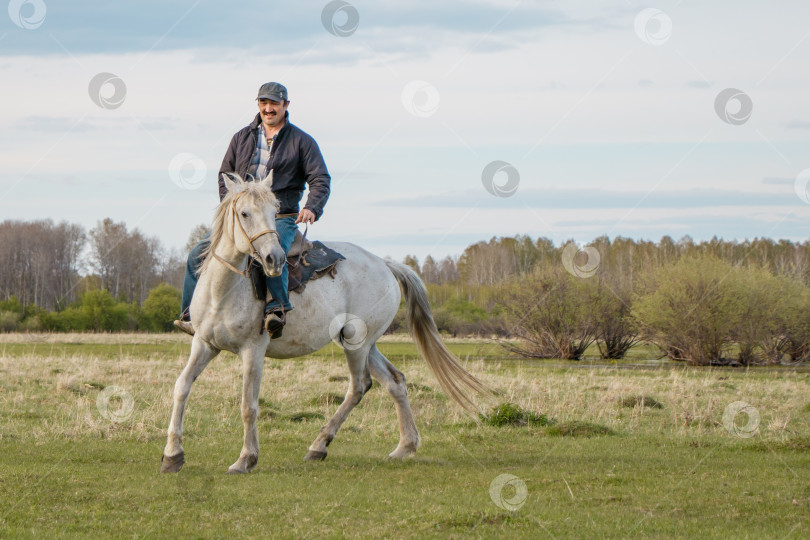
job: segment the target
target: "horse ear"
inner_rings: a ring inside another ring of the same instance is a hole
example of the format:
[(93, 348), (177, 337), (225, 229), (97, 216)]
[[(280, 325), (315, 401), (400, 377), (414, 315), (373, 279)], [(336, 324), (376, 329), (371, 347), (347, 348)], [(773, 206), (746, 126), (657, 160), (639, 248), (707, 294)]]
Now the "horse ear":
[(267, 175), (262, 182), (262, 185), (268, 189), (272, 190), (273, 176), (273, 171), (271, 168)]
[(240, 176), (236, 174), (232, 173), (223, 173), (221, 177), (229, 193), (237, 193), (245, 189), (245, 184)]

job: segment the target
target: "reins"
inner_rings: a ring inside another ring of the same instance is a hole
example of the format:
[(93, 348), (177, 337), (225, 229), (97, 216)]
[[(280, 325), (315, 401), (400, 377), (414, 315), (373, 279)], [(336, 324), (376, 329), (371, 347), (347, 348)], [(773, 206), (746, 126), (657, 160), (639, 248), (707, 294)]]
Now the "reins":
[[(237, 218), (235, 206), (240, 197), (246, 193), (244, 189), (236, 195), (233, 200), (231, 206), (232, 219), (239, 225), (239, 228), (245, 238), (247, 239), (251, 249), (251, 255), (258, 260), (258, 253), (253, 244), (255, 240), (266, 234), (275, 234), (278, 240), (278, 232), (275, 230), (267, 229), (258, 233), (252, 237), (249, 236), (245, 230), (240, 219)], [(240, 275), (245, 278), (248, 278), (248, 275), (250, 264), (247, 265), (245, 269), (241, 271), (237, 269), (232, 265), (223, 259), (215, 253), (212, 253), (213, 257), (224, 265), (230, 270)]]

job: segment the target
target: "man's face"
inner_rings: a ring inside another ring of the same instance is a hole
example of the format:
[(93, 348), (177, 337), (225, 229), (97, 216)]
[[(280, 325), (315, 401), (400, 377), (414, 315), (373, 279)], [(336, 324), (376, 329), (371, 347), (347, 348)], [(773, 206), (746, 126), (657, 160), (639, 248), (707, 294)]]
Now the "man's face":
[(261, 99), (257, 101), (263, 124), (267, 127), (271, 128), (275, 128), (282, 124), (284, 120), (289, 101), (277, 101), (266, 99)]

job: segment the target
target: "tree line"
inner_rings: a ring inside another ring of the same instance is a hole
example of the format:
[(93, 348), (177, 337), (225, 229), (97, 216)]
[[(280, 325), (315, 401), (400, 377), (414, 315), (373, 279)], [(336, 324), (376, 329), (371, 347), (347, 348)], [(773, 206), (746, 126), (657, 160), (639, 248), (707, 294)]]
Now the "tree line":
[(491, 239), (471, 245), (458, 257), (436, 262), (429, 257), (421, 264), (411, 255), (404, 262), (419, 272), (428, 287), (439, 328), (454, 334), (499, 335), (505, 348), (528, 357), (579, 359), (593, 343), (603, 358), (619, 358), (640, 341), (656, 344), (664, 356), (697, 364), (764, 363), (807, 361), (810, 354), (810, 242), (762, 239), (739, 242), (719, 239), (697, 242), (686, 236), (677, 241), (666, 235), (658, 242), (601, 236), (583, 247), (569, 240), (556, 247), (550, 239), (521, 236)]
[(143, 303), (151, 289), (164, 282), (181, 288), (186, 253), (164, 249), (157, 238), (147, 236), (137, 229), (129, 230), (124, 222), (117, 223), (107, 217), (87, 232), (81, 225), (64, 222), (56, 224), (51, 220), (29, 221), (5, 221), (0, 223), (0, 300), (8, 300), (13, 296), (23, 306), (35, 305), (48, 310), (62, 310), (79, 299), (87, 290), (104, 289), (116, 299), (127, 302)]
[[(810, 243), (756, 238), (740, 242), (719, 239), (697, 242), (686, 236), (676, 241), (666, 235), (658, 241), (600, 237), (586, 245), (520, 236), (495, 238), (469, 245), (460, 256), (420, 260), (408, 255), (403, 262), (418, 272), (427, 286), (439, 330), (455, 335), (496, 336), (507, 349), (524, 356), (579, 359), (594, 343), (603, 358), (620, 358), (641, 341), (654, 344), (669, 358), (704, 364), (737, 362), (746, 364), (809, 360), (810, 356)], [(167, 330), (178, 309), (187, 252), (165, 250), (158, 240), (106, 218), (89, 231), (70, 223), (5, 221), (0, 224), (0, 331), (25, 330), (81, 331), (86, 330)], [(186, 250), (190, 249), (208, 230), (201, 224), (191, 232)], [(393, 321), (390, 331), (404, 331), (404, 312)]]

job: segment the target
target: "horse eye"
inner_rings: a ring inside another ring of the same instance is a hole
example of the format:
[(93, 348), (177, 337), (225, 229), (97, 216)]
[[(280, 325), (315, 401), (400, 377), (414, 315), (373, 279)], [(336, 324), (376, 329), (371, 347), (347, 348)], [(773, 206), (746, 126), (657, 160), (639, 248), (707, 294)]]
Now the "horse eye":
[(241, 215), (243, 218), (247, 218), (248, 216), (247, 212), (243, 211), (242, 210)]

